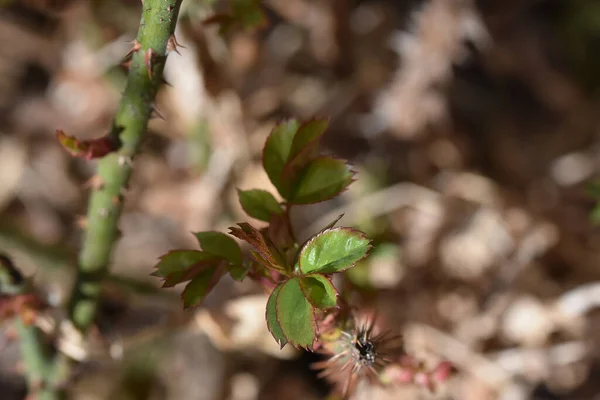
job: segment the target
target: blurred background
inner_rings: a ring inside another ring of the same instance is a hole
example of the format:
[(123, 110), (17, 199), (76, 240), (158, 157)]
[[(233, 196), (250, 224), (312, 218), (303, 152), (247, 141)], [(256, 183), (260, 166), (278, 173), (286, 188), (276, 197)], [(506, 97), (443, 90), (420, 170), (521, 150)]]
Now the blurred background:
[[(198, 246), (189, 231), (220, 230), (247, 219), (237, 202), (236, 187), (273, 189), (261, 166), (261, 148), (274, 122), (290, 117), (331, 116), (331, 125), (323, 140), (326, 152), (351, 160), (359, 179), (340, 198), (296, 210), (293, 224), (303, 238), (345, 212), (340, 223), (364, 230), (377, 244), (371, 257), (346, 274), (356, 290), (355, 303), (378, 312), (385, 327), (405, 336), (407, 348), (428, 363), (447, 358), (459, 373), (434, 393), (410, 386), (392, 389), (368, 388), (359, 399), (549, 400), (554, 399), (600, 399), (600, 263), (600, 231), (594, 226), (596, 197), (587, 189), (598, 173), (600, 149), (600, 3), (596, 0), (265, 0), (262, 7), (270, 23), (260, 31), (234, 30), (224, 37), (202, 21), (228, 5), (222, 1), (184, 0), (177, 33), (181, 54), (170, 54), (164, 76), (171, 86), (162, 88), (157, 103), (162, 118), (153, 119), (127, 195), (110, 277), (106, 283), (100, 313), (88, 347), (64, 342), (60, 348), (80, 361), (70, 387), (72, 399), (303, 399), (324, 399), (329, 389), (308, 366), (319, 357), (277, 347), (264, 324), (265, 295), (252, 282), (234, 283), (224, 278), (200, 308), (184, 314), (178, 298), (180, 288), (158, 291), (158, 280), (149, 276), (158, 257), (172, 249)], [(82, 139), (101, 137), (108, 130), (127, 76), (119, 65), (135, 36), (142, 6), (140, 0), (0, 0), (0, 246), (33, 280), (49, 304), (61, 306), (69, 294), (94, 163), (70, 157), (56, 142), (56, 128)], [(10, 325), (3, 322), (0, 337), (0, 396), (3, 400), (24, 399), (25, 391), (17, 343), (11, 339)], [(62, 318), (58, 307), (52, 317)]]

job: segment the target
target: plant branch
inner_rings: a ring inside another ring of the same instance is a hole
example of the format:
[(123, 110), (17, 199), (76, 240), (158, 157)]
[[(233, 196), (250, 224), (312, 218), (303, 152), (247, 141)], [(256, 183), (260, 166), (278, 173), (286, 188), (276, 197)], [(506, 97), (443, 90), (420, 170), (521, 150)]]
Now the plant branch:
[(32, 321), (28, 321), (28, 312), (25, 299), (34, 299), (27, 281), (22, 274), (14, 265), (10, 258), (0, 253), (0, 293), (5, 314), (10, 308), (15, 318), (15, 327), (20, 340), (20, 346), (24, 367), (25, 374), (30, 393), (35, 393), (37, 398), (41, 400), (57, 400), (62, 399), (60, 392), (55, 390), (53, 386), (54, 371), (52, 349), (46, 341), (43, 333)]
[(153, 106), (158, 89), (161, 83), (168, 45), (172, 40), (179, 10), (182, 0), (145, 0), (139, 29), (132, 51), (127, 85), (114, 119), (110, 138), (121, 146), (119, 150), (104, 157), (98, 162), (98, 176), (100, 184), (92, 191), (89, 201), (83, 245), (78, 260), (78, 272), (69, 307), (69, 320), (77, 330), (83, 333), (91, 326), (95, 318), (102, 280), (107, 276), (110, 258), (114, 243), (118, 236), (117, 224), (122, 210), (123, 195), (131, 176), (133, 159), (138, 151), (147, 128), (147, 124), (153, 110)]

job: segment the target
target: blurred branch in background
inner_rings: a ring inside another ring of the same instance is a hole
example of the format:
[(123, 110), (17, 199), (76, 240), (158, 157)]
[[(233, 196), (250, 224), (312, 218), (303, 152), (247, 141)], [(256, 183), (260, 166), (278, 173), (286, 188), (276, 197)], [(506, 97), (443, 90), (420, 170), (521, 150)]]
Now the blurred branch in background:
[(54, 351), (44, 333), (36, 324), (37, 313), (42, 303), (33, 290), (31, 283), (27, 280), (7, 256), (0, 252), (0, 320), (3, 321), (10, 318), (14, 318), (21, 349), (30, 394), (41, 400), (57, 400), (64, 397), (56, 385), (58, 371), (54, 362)]

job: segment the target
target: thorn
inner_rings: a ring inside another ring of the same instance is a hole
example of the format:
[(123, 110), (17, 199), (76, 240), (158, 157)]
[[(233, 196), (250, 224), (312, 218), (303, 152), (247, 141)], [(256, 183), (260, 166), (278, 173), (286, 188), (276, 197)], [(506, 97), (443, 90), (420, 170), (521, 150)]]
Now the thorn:
[(100, 208), (98, 211), (98, 215), (102, 218), (107, 218), (109, 216), (110, 212), (108, 209), (104, 208)]
[(111, 200), (112, 200), (113, 205), (117, 206), (118, 205), (121, 203), (121, 198), (118, 196), (113, 196)]
[(178, 43), (178, 42), (175, 35), (173, 33), (169, 38), (167, 44), (167, 52), (173, 51), (180, 55), (182, 54), (178, 51), (178, 47), (185, 48), (187, 48), (186, 47)]
[(83, 184), (82, 188), (84, 189), (88, 189), (101, 190), (104, 185), (104, 180), (98, 175), (94, 175)]
[(145, 53), (145, 58), (144, 58), (148, 73), (150, 79), (152, 80), (153, 77), (152, 70), (154, 62), (154, 57), (155, 59), (156, 54), (153, 49), (149, 48)]
[(137, 40), (137, 39), (132, 40), (133, 46), (125, 56), (124, 58), (126, 59), (132, 55), (135, 52), (141, 49), (141, 45)]

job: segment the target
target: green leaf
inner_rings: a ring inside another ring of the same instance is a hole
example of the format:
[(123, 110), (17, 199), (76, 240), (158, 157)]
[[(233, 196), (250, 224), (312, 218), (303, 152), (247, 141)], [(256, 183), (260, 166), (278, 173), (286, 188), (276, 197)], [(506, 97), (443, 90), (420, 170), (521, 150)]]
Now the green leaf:
[(297, 347), (311, 348), (316, 338), (316, 329), (314, 317), (314, 309), (305, 296), (301, 287), (299, 278), (293, 278), (284, 283), (278, 293), (276, 303), (276, 319), (281, 329), (281, 331), (289, 343)]
[(215, 256), (206, 252), (192, 250), (174, 250), (160, 257), (159, 263), (155, 266), (156, 270), (150, 275), (165, 278), (174, 273), (183, 272), (200, 262), (210, 260), (215, 260)]
[(327, 274), (341, 271), (350, 268), (358, 261), (367, 256), (368, 252), (371, 247), (370, 240), (360, 231), (350, 228), (333, 228), (322, 232), (316, 235), (305, 244), (300, 251), (299, 262), (299, 269), (302, 274), (306, 275), (314, 272)]
[(313, 274), (315, 275), (310, 275), (300, 278), (300, 283), (304, 294), (307, 299), (315, 308), (322, 309), (326, 309), (334, 307), (337, 305), (337, 292), (334, 286), (328, 278), (320, 274)]
[(239, 200), (245, 212), (250, 216), (257, 219), (268, 222), (273, 214), (277, 215), (281, 215), (283, 211), (280, 205), (273, 195), (267, 191), (258, 189), (254, 189), (245, 191), (238, 189)]
[(278, 190), (281, 195), (286, 199), (289, 194), (289, 188), (285, 186), (282, 178), (282, 174), (290, 153), (295, 134), (300, 126), (297, 120), (292, 119), (275, 126), (267, 140), (263, 152), (263, 166), (271, 181)]
[(282, 349), (288, 342), (277, 320), (277, 298), (280, 290), (283, 285), (278, 285), (273, 291), (269, 297), (267, 303), (266, 312), (266, 316), (267, 326), (272, 335), (280, 346)]
[(242, 255), (241, 250), (236, 241), (227, 235), (220, 232), (209, 231), (207, 232), (200, 232), (194, 233), (204, 251), (211, 254), (225, 259), (234, 265), (240, 265), (242, 262)]
[(354, 173), (344, 161), (327, 157), (322, 157), (314, 160), (300, 172), (300, 177), (294, 185), (293, 194), (287, 199), (294, 204), (308, 204), (315, 203), (327, 200), (337, 195), (347, 188), (352, 182)]
[[(290, 160), (305, 152), (307, 148), (311, 150), (316, 150), (319, 140), (322, 136), (327, 128), (329, 123), (329, 119), (314, 119), (316, 120), (309, 121), (301, 125), (294, 137), (288, 158)], [(316, 153), (312, 154), (316, 156)]]
[(234, 280), (241, 281), (245, 278), (248, 273), (250, 269), (250, 263), (243, 263), (240, 265), (231, 265), (228, 270), (230, 275)]
[(184, 308), (188, 308), (198, 306), (216, 284), (223, 274), (223, 270), (221, 267), (213, 266), (202, 271), (187, 284), (181, 295), (184, 304)]
[(302, 172), (312, 160), (316, 158), (318, 154), (318, 147), (320, 139), (327, 127), (328, 123), (327, 119), (321, 120), (313, 120), (302, 124), (295, 135), (287, 162), (282, 173), (282, 179), (290, 188), (292, 192), (297, 184), (298, 179)]

